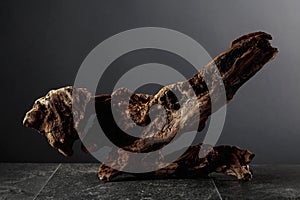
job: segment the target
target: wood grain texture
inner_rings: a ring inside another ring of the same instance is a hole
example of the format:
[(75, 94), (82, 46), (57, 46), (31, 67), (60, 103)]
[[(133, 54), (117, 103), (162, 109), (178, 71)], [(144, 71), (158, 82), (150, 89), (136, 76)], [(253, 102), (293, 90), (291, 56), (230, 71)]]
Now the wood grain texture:
[[(241, 37), (233, 41), (229, 49), (223, 52), (187, 81), (175, 83), (164, 87), (155, 95), (141, 94), (136, 94), (125, 88), (121, 88), (110, 94), (104, 94), (93, 96), (87, 89), (67, 87), (51, 91), (45, 96), (36, 101), (33, 107), (26, 115), (23, 122), (25, 126), (36, 129), (47, 138), (51, 146), (57, 149), (66, 156), (72, 155), (72, 146), (75, 140), (79, 138), (77, 134), (85, 134), (85, 144), (82, 148), (86, 151), (95, 151), (101, 147), (101, 141), (92, 141), (93, 134), (98, 134), (92, 131), (85, 133), (84, 128), (87, 121), (93, 113), (95, 106), (98, 120), (106, 135), (118, 148), (113, 149), (106, 161), (100, 167), (98, 175), (101, 180), (110, 180), (115, 176), (121, 173), (121, 169), (125, 169), (131, 158), (128, 152), (143, 153), (152, 152), (160, 149), (169, 143), (174, 137), (194, 129), (196, 127), (199, 132), (203, 129), (210, 115), (230, 101), (241, 86), (252, 77), (268, 62), (276, 56), (278, 49), (272, 47), (269, 41), (273, 38), (269, 34), (262, 32), (255, 32)], [(208, 145), (201, 145), (207, 149), (208, 153), (203, 159), (199, 157), (200, 144), (189, 148), (182, 156), (168, 166), (154, 172), (139, 174), (135, 176), (148, 177), (192, 177), (207, 175), (212, 172), (221, 172), (235, 176), (239, 179), (250, 179), (252, 175), (248, 165), (254, 156), (250, 151), (230, 146), (224, 146), (212, 147)], [(132, 136), (126, 133), (138, 126), (145, 127), (137, 136)], [(225, 95), (220, 88), (218, 72), (221, 76), (225, 89)], [(164, 164), (164, 159), (161, 154), (156, 161)], [(150, 112), (156, 113), (155, 117), (150, 118)], [(207, 82), (203, 77), (210, 77), (211, 81)], [(116, 111), (117, 117), (113, 117), (112, 110)], [(75, 90), (75, 99), (71, 97)], [(191, 104), (192, 98), (196, 103)], [(222, 101), (224, 94), (226, 99)], [(212, 112), (212, 105), (215, 106)], [(114, 169), (108, 166), (115, 166)]]

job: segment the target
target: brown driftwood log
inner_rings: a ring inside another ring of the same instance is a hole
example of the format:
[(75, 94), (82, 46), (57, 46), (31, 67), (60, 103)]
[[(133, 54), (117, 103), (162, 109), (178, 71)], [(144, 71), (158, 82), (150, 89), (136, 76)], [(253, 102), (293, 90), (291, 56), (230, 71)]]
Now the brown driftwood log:
[[(98, 120), (106, 135), (118, 148), (113, 149), (106, 161), (100, 166), (98, 175), (101, 180), (109, 180), (123, 171), (131, 160), (129, 152), (140, 153), (152, 152), (160, 149), (171, 142), (175, 137), (196, 128), (201, 131), (212, 112), (217, 110), (232, 99), (237, 90), (269, 61), (273, 59), (278, 51), (270, 45), (271, 36), (263, 32), (256, 32), (241, 37), (232, 42), (231, 47), (216, 58), (186, 82), (181, 82), (163, 87), (156, 95), (136, 94), (123, 87), (110, 94), (104, 94), (96, 96), (92, 96), (89, 91), (83, 88), (77, 88), (67, 87), (51, 91), (44, 97), (37, 100), (32, 108), (26, 115), (23, 122), (25, 126), (36, 129), (47, 138), (49, 144), (63, 154), (69, 156), (73, 154), (72, 146), (75, 140), (79, 138), (79, 134), (85, 134), (83, 150), (94, 151), (101, 147), (101, 141), (93, 141), (93, 128), (86, 134), (84, 130), (85, 124), (92, 114), (95, 106)], [(181, 156), (173, 162), (153, 172), (139, 174), (135, 176), (155, 178), (166, 177), (194, 177), (207, 175), (212, 172), (221, 172), (235, 176), (239, 179), (248, 179), (253, 177), (248, 165), (254, 156), (252, 152), (231, 146), (220, 146), (214, 147), (199, 144), (191, 147)], [(132, 136), (126, 133), (138, 126), (146, 127), (136, 136)], [(226, 94), (220, 90), (216, 69), (219, 72), (225, 88)], [(199, 157), (200, 146), (208, 150), (208, 154), (202, 158)], [(158, 152), (159, 156), (155, 162), (163, 164), (165, 159)], [(206, 83), (203, 77), (209, 77), (212, 81)], [(112, 109), (116, 111), (117, 117), (113, 118)], [(222, 94), (226, 96), (225, 102), (221, 101)], [(75, 90), (76, 97), (72, 100), (72, 94)], [(151, 112), (156, 113), (155, 117), (150, 117)], [(197, 103), (190, 103), (193, 98)], [(215, 106), (213, 111), (211, 105)]]

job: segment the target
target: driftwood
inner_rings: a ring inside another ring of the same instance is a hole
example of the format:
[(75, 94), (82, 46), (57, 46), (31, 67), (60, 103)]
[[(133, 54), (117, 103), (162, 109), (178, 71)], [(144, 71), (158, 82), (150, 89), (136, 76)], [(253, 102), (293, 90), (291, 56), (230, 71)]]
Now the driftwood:
[[(101, 146), (101, 141), (93, 141), (93, 128), (87, 133), (83, 132), (85, 125), (95, 109), (97, 113), (97, 117), (106, 135), (118, 148), (113, 149), (105, 162), (101, 164), (98, 175), (101, 180), (109, 180), (126, 170), (129, 163), (142, 162), (146, 165), (153, 165), (153, 161), (150, 163), (142, 160), (133, 160), (130, 153), (146, 153), (158, 150), (158, 157), (154, 162), (163, 167), (150, 173), (134, 174), (138, 177), (160, 178), (165, 177), (192, 177), (205, 176), (212, 172), (221, 172), (235, 176), (239, 179), (249, 179), (253, 176), (248, 165), (255, 155), (249, 151), (231, 146), (220, 146), (214, 147), (199, 144), (189, 147), (184, 154), (171, 163), (166, 165), (164, 157), (159, 151), (163, 147), (171, 142), (174, 137), (194, 129), (196, 126), (199, 132), (204, 128), (205, 124), (212, 112), (212, 104), (215, 111), (231, 100), (238, 89), (268, 62), (274, 58), (278, 51), (270, 45), (271, 36), (263, 32), (255, 32), (239, 38), (233, 41), (230, 48), (218, 56), (210, 63), (186, 82), (181, 82), (163, 87), (156, 95), (136, 94), (123, 87), (110, 94), (104, 94), (92, 96), (87, 89), (67, 87), (51, 91), (44, 97), (37, 100), (32, 108), (26, 115), (23, 122), (25, 126), (33, 128), (37, 130), (46, 137), (50, 145), (66, 156), (70, 156), (73, 152), (72, 147), (74, 141), (84, 134), (84, 139), (83, 151), (97, 151)], [(138, 126), (147, 127), (140, 132), (138, 136), (132, 136), (125, 133)], [(221, 92), (216, 71), (217, 69), (224, 84), (226, 94)], [(207, 151), (204, 157), (199, 157), (200, 147)], [(202, 77), (210, 77), (212, 81), (208, 83)], [(113, 118), (112, 109), (118, 113), (117, 117)], [(191, 104), (190, 100), (196, 97), (196, 104)], [(151, 111), (157, 114), (153, 118), (149, 117)], [(226, 97), (225, 102), (221, 101), (222, 94)], [(74, 92), (76, 92), (75, 98), (71, 99)]]

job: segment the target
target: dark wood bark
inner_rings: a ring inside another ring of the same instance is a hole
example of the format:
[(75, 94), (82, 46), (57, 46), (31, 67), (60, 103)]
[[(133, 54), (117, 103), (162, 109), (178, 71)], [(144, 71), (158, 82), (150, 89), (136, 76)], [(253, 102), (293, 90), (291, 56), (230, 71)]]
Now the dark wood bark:
[[(180, 82), (164, 87), (156, 95), (136, 94), (123, 87), (110, 94), (102, 94), (94, 97), (85, 89), (68, 87), (52, 91), (45, 96), (36, 101), (33, 107), (25, 116), (24, 125), (36, 129), (47, 138), (51, 146), (57, 149), (65, 155), (71, 155), (73, 142), (78, 138), (78, 134), (85, 134), (85, 145), (83, 149), (87, 151), (94, 151), (101, 147), (101, 141), (93, 141), (93, 129), (87, 133), (83, 131), (86, 123), (93, 111), (95, 105), (98, 119), (106, 135), (119, 148), (112, 151), (108, 160), (99, 167), (99, 179), (110, 179), (121, 172), (108, 167), (108, 163), (112, 166), (117, 166), (122, 170), (131, 159), (128, 152), (145, 153), (158, 150), (169, 143), (174, 137), (196, 128), (200, 131), (204, 128), (205, 124), (212, 112), (217, 110), (232, 99), (234, 95), (241, 86), (258, 72), (266, 63), (274, 58), (278, 51), (270, 45), (271, 36), (263, 32), (256, 32), (241, 37), (232, 42), (231, 47), (216, 58), (186, 82)], [(198, 158), (200, 144), (191, 147), (179, 158), (168, 166), (154, 172), (136, 175), (140, 176), (163, 177), (182, 177), (206, 175), (214, 171), (234, 175), (240, 179), (249, 179), (252, 175), (248, 166), (254, 155), (249, 151), (229, 146), (209, 147), (209, 153), (203, 158)], [(138, 136), (132, 136), (125, 133), (138, 126), (147, 127), (140, 132)], [(218, 78), (218, 72), (224, 84), (225, 94), (220, 90)], [(118, 113), (117, 118), (113, 119), (112, 108)], [(190, 99), (196, 97), (196, 104), (190, 104)], [(156, 113), (155, 118), (150, 118), (150, 112)], [(71, 114), (72, 106), (77, 108), (75, 113)], [(72, 94), (76, 90), (76, 98), (72, 100)], [(208, 82), (203, 79), (208, 76), (212, 81)], [(225, 102), (221, 101), (222, 94), (226, 97)], [(118, 158), (124, 160), (121, 164), (117, 162)], [(215, 106), (213, 111), (211, 105)], [(163, 159), (158, 161), (163, 162)]]

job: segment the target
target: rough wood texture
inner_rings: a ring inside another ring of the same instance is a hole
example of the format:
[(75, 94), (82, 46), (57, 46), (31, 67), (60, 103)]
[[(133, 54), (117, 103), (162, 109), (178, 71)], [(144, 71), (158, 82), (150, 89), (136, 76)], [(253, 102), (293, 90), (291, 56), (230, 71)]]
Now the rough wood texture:
[[(273, 59), (278, 51), (270, 45), (271, 36), (263, 32), (256, 32), (241, 37), (233, 41), (230, 48), (218, 56), (210, 63), (186, 82), (180, 82), (165, 87), (153, 96), (145, 94), (134, 94), (126, 88), (118, 89), (110, 95), (104, 94), (93, 97), (86, 89), (76, 88), (76, 98), (72, 101), (73, 87), (67, 87), (51, 91), (45, 96), (36, 101), (32, 109), (27, 113), (23, 122), (25, 126), (36, 129), (47, 138), (51, 146), (57, 149), (65, 155), (72, 155), (72, 146), (79, 134), (86, 134), (85, 140), (92, 138), (93, 132), (83, 133), (84, 124), (93, 112), (92, 106), (96, 106), (97, 117), (108, 138), (120, 148), (113, 150), (106, 162), (101, 165), (99, 171), (99, 179), (104, 180), (109, 180), (120, 173), (120, 169), (124, 169), (130, 160), (129, 152), (145, 153), (157, 150), (170, 142), (176, 135), (184, 133), (196, 127), (201, 131), (212, 112), (212, 102), (216, 110), (225, 104), (220, 99), (223, 94), (219, 89), (218, 78), (214, 70), (218, 70), (223, 81), (226, 91), (226, 103), (232, 99), (237, 90), (269, 61)], [(253, 177), (248, 166), (254, 155), (249, 151), (230, 146), (207, 147), (209, 153), (203, 158), (198, 157), (200, 144), (191, 147), (179, 158), (171, 164), (157, 171), (143, 174), (136, 174), (136, 176), (165, 177), (190, 177), (206, 175), (214, 171), (233, 175), (240, 179), (248, 179)], [(90, 151), (97, 150), (101, 145), (101, 141), (90, 141), (91, 146), (84, 145), (83, 150)], [(124, 133), (136, 127), (141, 126), (147, 127), (136, 137)], [(115, 122), (110, 109), (116, 110), (118, 114)], [(212, 81), (208, 83), (204, 82), (204, 76), (210, 77)], [(154, 118), (149, 117), (150, 110), (156, 114)], [(196, 104), (190, 104), (196, 93)], [(71, 114), (72, 106), (77, 108), (75, 113)], [(157, 161), (163, 163), (164, 159), (160, 157)], [(113, 169), (107, 166), (108, 165), (117, 167)], [(209, 92), (207, 83), (211, 89)]]
[[(228, 175), (234, 176), (238, 179), (245, 180), (250, 180), (253, 176), (249, 166), (249, 164), (255, 156), (255, 154), (247, 150), (241, 149), (238, 147), (227, 145), (223, 145), (214, 147), (207, 145), (200, 144), (189, 147), (185, 153), (172, 163), (156, 171), (145, 173), (135, 173), (134, 176), (142, 179), (147, 178), (151, 179), (164, 178), (190, 178), (205, 177), (214, 172), (221, 172)], [(118, 154), (115, 154), (108, 159), (105, 163), (101, 164), (98, 173), (99, 180), (106, 180), (108, 181), (117, 176), (123, 174), (129, 174), (112, 168), (106, 165), (114, 166), (115, 168), (119, 168), (118, 164), (123, 162), (118, 162), (121, 158), (128, 162), (132, 158), (124, 156), (127, 154), (122, 149), (118, 149)], [(207, 152), (207, 155), (203, 157), (199, 157), (200, 147), (202, 152)], [(163, 158), (160, 159), (163, 163)], [(146, 163), (150, 165), (153, 163)], [(137, 162), (136, 160), (130, 161)]]

